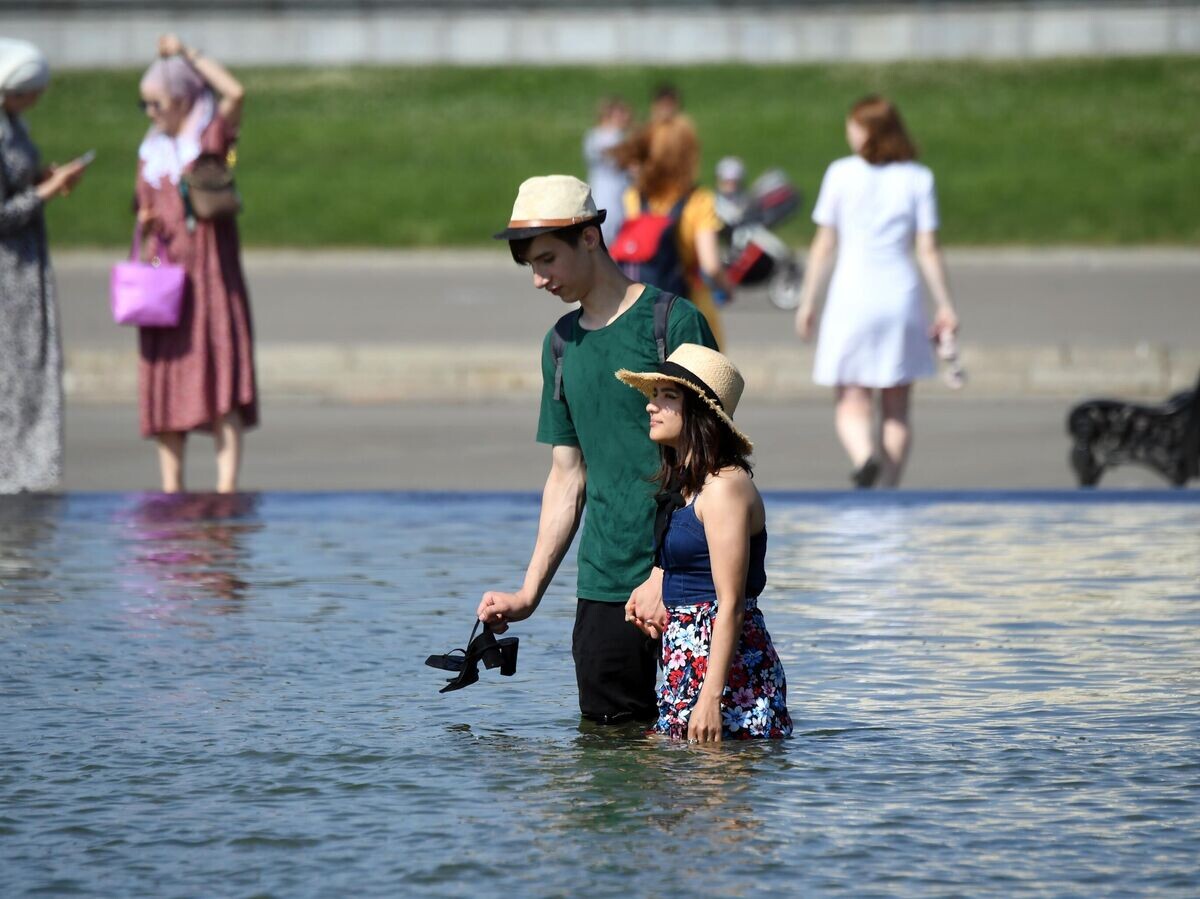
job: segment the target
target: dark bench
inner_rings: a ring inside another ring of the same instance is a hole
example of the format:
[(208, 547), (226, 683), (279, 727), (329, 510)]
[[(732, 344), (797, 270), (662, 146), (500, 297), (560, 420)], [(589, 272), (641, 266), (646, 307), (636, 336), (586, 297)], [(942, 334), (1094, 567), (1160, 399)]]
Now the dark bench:
[(1200, 477), (1200, 378), (1194, 389), (1174, 394), (1162, 405), (1143, 405), (1108, 399), (1091, 400), (1076, 405), (1067, 416), (1067, 429), (1074, 441), (1069, 460), (1081, 486), (1096, 486), (1106, 468), (1122, 464), (1139, 464), (1154, 469), (1174, 486), (1183, 487), (1190, 478)]

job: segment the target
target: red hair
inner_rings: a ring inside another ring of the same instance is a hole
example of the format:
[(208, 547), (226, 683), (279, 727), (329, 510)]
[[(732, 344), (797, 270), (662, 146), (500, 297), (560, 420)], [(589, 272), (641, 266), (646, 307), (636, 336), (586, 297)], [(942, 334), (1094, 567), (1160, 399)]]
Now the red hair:
[(858, 153), (868, 162), (875, 165), (917, 159), (917, 149), (910, 137), (896, 106), (881, 96), (870, 95), (861, 99), (852, 106), (848, 117), (866, 131), (867, 137)]
[(700, 143), (694, 126), (686, 115), (678, 114), (666, 120), (651, 123), (612, 152), (619, 165), (635, 170), (635, 186), (642, 197), (654, 200), (682, 196), (695, 186), (699, 171), (700, 157)]

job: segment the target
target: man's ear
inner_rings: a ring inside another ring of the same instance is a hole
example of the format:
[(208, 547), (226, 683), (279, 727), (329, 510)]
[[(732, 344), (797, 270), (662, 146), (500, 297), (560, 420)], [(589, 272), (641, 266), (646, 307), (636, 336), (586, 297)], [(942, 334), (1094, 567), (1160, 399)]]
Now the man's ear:
[(601, 236), (599, 228), (595, 226), (589, 226), (584, 229), (581, 235), (585, 246), (590, 251), (594, 251), (599, 247)]

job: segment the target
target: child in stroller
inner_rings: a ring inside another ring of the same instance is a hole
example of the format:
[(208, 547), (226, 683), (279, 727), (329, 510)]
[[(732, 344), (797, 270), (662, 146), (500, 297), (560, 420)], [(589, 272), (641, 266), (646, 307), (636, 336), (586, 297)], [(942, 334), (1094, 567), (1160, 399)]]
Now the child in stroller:
[(745, 166), (740, 158), (729, 156), (721, 159), (716, 166), (717, 191), (716, 210), (724, 225), (721, 233), (722, 259), (730, 285), (751, 286), (766, 283), (769, 301), (779, 309), (789, 310), (797, 307), (804, 268), (791, 248), (770, 229), (793, 215), (802, 204), (802, 196), (781, 169), (770, 169), (756, 179), (747, 192), (744, 188)]

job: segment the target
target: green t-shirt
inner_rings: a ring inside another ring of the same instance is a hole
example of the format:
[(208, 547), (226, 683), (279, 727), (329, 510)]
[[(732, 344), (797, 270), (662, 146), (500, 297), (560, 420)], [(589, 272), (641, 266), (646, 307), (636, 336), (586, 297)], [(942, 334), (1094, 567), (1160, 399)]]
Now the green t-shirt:
[[(562, 375), (562, 400), (553, 399), (555, 366), (551, 346), (552, 329), (547, 333), (542, 350), (543, 387), (537, 438), (539, 443), (580, 447), (586, 466), (586, 513), (578, 553), (577, 596), (592, 600), (624, 602), (651, 570), (656, 486), (649, 480), (659, 468), (659, 449), (649, 438), (645, 395), (615, 379), (616, 370), (653, 371), (659, 365), (654, 337), (653, 307), (659, 289), (649, 286), (629, 309), (605, 328), (588, 331), (575, 323), (573, 338), (564, 343)], [(672, 307), (667, 333), (667, 353), (686, 342), (717, 348), (706, 319), (691, 302), (680, 298)]]

